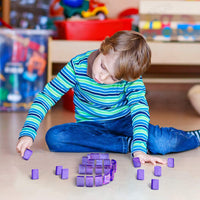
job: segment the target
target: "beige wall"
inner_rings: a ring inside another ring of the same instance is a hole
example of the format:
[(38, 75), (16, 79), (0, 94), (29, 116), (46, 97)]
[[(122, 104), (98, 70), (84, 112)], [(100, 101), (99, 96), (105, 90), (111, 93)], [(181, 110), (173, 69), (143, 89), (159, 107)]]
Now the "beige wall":
[[(128, 8), (139, 8), (139, 1), (141, 0), (99, 0), (104, 3), (105, 3), (109, 11), (109, 13), (108, 17), (111, 18), (116, 18), (120, 12)], [(185, 1), (183, 0), (173, 0), (176, 1)], [(154, 0), (157, 1), (161, 1), (159, 0)], [(149, 0), (145, 0), (147, 1)]]
[(119, 13), (124, 10), (128, 8), (138, 8), (139, 0), (101, 0), (101, 2), (105, 3), (109, 11), (109, 13), (108, 17), (111, 18), (116, 18)]

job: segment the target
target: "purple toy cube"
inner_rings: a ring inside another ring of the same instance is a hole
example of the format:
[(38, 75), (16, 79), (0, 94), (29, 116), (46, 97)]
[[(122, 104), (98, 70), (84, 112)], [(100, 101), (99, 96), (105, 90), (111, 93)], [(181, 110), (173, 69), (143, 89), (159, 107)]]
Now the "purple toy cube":
[(100, 153), (99, 157), (100, 156), (99, 160), (100, 159), (109, 159), (109, 154), (107, 153)]
[(39, 179), (39, 169), (32, 169), (32, 174), (31, 179), (32, 179), (34, 180)]
[(103, 184), (103, 179), (102, 175), (99, 175), (95, 176), (95, 185), (96, 187), (104, 185)]
[(29, 160), (29, 159), (31, 156), (33, 152), (29, 149), (26, 149), (24, 153), (23, 159), (28, 160)]
[(56, 166), (55, 175), (61, 175), (63, 167), (61, 166)]
[(152, 179), (151, 182), (151, 189), (154, 190), (159, 190), (159, 180), (157, 179)]
[(87, 164), (88, 165), (92, 165), (93, 168), (95, 165), (95, 160), (93, 159), (88, 159)]
[(168, 167), (173, 168), (174, 168), (174, 158), (168, 158), (168, 164), (167, 162)]
[(94, 159), (97, 160), (95, 159), (100, 159), (100, 154), (98, 153), (91, 153), (87, 155), (88, 159)]
[(161, 177), (161, 168), (162, 170), (161, 166), (155, 166), (154, 169), (154, 175), (159, 177), (160, 175)]
[(135, 168), (140, 167), (141, 167), (141, 163), (139, 157), (134, 157), (133, 160), (133, 164)]
[(93, 174), (93, 166), (91, 165), (86, 165), (86, 174)]
[(95, 169), (95, 173), (98, 174), (102, 174), (103, 170), (102, 165), (96, 165)]
[(80, 187), (84, 187), (84, 176), (77, 176), (76, 183), (77, 186)]
[(85, 174), (86, 172), (86, 165), (80, 164), (79, 167), (79, 174)]
[(86, 176), (86, 187), (93, 187), (93, 176)]
[(106, 166), (104, 166), (104, 174), (106, 174), (110, 173), (110, 165)]
[(69, 173), (69, 169), (62, 169), (61, 178), (62, 179), (68, 179)]
[(104, 185), (110, 183), (110, 173), (106, 174), (103, 176), (103, 183)]
[(144, 169), (138, 169), (137, 172), (137, 180), (144, 180)]
[(104, 166), (110, 166), (110, 163), (111, 165), (110, 159), (104, 159)]
[(82, 164), (85, 165), (87, 164), (88, 158), (89, 157), (83, 156), (82, 159)]
[(111, 167), (113, 170), (115, 174), (117, 169), (117, 164), (116, 160), (112, 159), (111, 161), (111, 165), (112, 165)]
[(96, 160), (96, 165), (101, 166), (103, 165), (103, 160), (99, 159)]
[(113, 181), (114, 179), (114, 170), (112, 168), (110, 171), (110, 181)]

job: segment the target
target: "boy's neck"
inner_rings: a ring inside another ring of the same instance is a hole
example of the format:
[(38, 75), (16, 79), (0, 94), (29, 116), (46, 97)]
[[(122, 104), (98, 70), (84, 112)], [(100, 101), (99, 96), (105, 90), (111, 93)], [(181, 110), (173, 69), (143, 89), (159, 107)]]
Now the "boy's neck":
[(99, 50), (95, 50), (97, 51), (92, 52), (88, 58), (88, 63), (87, 74), (91, 79), (92, 77), (92, 69), (95, 58), (99, 55), (100, 51)]

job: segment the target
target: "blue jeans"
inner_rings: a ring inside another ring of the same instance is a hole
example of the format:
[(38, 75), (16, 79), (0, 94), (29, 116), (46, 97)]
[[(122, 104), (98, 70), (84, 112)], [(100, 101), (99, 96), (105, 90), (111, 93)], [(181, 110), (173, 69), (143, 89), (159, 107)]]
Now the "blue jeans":
[[(132, 123), (130, 115), (122, 118), (113, 120), (105, 121), (80, 122), (78, 123), (68, 123), (60, 125), (55, 126), (49, 129), (46, 135), (46, 141), (50, 151), (59, 152), (110, 152), (127, 153), (129, 152), (127, 138), (132, 136)], [(170, 128), (162, 128), (150, 124), (149, 129), (147, 146), (149, 153), (154, 154), (165, 154), (175, 152), (179, 152), (188, 150), (193, 149), (199, 146), (200, 144), (197, 137), (184, 131), (169, 127)]]

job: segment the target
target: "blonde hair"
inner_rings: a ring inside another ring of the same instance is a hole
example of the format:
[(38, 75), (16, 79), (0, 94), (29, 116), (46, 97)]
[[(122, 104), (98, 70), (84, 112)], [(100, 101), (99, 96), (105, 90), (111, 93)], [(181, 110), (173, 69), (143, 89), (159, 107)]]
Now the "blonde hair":
[(119, 55), (116, 61), (115, 66), (116, 66), (115, 73), (115, 77), (119, 80), (123, 79), (124, 80), (128, 81), (132, 81), (140, 77), (149, 67), (151, 63), (151, 50), (143, 36), (139, 33), (134, 31), (118, 31), (120, 32), (116, 32), (113, 36), (109, 37), (106, 38), (102, 43), (100, 47), (100, 52), (104, 55), (108, 54), (112, 52), (116, 52), (120, 54)]

